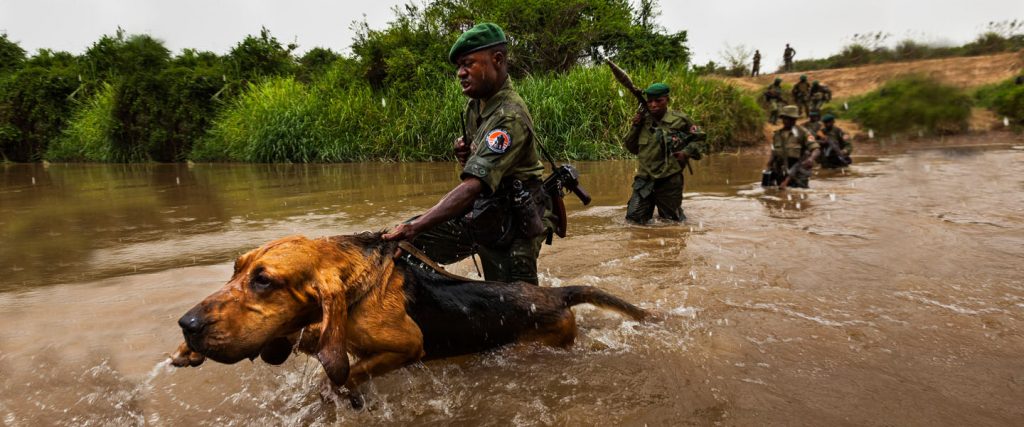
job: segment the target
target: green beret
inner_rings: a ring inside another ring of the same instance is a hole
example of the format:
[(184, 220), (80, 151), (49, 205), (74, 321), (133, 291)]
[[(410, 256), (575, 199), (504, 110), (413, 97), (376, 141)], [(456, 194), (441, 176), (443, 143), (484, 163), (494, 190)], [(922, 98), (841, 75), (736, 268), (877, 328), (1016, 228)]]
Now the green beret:
[(812, 83), (813, 86), (819, 86), (820, 84), (821, 83), (817, 80), (814, 80)]
[(808, 112), (808, 117), (820, 117), (820, 111), (816, 110), (813, 110)]
[(774, 83), (777, 84), (782, 82), (782, 79), (780, 78), (775, 78)]
[(807, 80), (807, 76), (805, 75), (801, 75), (799, 79), (802, 81), (806, 81)]
[(504, 32), (498, 25), (491, 23), (482, 23), (474, 26), (462, 34), (450, 49), (448, 58), (450, 62), (454, 64), (462, 55), (485, 49), (507, 43), (507, 40)]
[(828, 122), (833, 121), (835, 120), (835, 116), (831, 114), (825, 114), (822, 119), (823, 122)]
[(657, 82), (659, 83), (654, 83), (647, 87), (644, 92), (648, 97), (650, 99), (657, 98), (668, 95), (670, 91), (669, 87), (665, 83)]

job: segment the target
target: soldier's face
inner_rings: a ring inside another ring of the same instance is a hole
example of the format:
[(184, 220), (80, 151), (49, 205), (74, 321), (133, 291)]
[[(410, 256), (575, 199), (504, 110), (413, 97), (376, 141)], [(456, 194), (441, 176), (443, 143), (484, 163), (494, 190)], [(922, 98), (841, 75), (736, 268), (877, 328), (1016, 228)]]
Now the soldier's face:
[(463, 94), (471, 98), (479, 99), (488, 97), (496, 91), (497, 82), (499, 74), (498, 69), (500, 62), (504, 60), (504, 54), (488, 50), (469, 53), (457, 59), (457, 74)]
[(656, 117), (662, 117), (666, 113), (669, 100), (669, 96), (663, 96), (658, 98), (648, 99), (647, 106), (652, 115)]

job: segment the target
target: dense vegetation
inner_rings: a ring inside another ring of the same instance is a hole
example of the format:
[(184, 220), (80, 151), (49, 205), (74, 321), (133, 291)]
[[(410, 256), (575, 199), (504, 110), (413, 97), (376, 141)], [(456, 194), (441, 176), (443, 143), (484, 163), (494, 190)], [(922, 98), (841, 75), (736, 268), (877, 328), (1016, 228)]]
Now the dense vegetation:
[(758, 110), (750, 99), (719, 83), (703, 81), (686, 72), (689, 59), (685, 32), (669, 33), (655, 23), (659, 12), (655, 0), (643, 0), (635, 5), (627, 0), (435, 0), (418, 7), (416, 3), (394, 8), (395, 18), (382, 30), (359, 24), (350, 57), (317, 47), (298, 57), (295, 44), (283, 45), (265, 29), (244, 39), (225, 55), (187, 50), (173, 56), (160, 41), (146, 35), (129, 35), (120, 30), (97, 41), (81, 55), (41, 50), (31, 57), (5, 34), (0, 37), (0, 157), (10, 161), (112, 161), (116, 162), (206, 160), (281, 161), (343, 161), (367, 159), (438, 159), (448, 156), (450, 139), (458, 133), (456, 118), (465, 101), (453, 80), (446, 52), (460, 33), (477, 22), (497, 22), (510, 34), (512, 74), (537, 118), (539, 130), (557, 152), (571, 158), (601, 158), (624, 154), (614, 144), (632, 107), (629, 99), (619, 99), (613, 78), (596, 61), (606, 54), (633, 71), (640, 84), (666, 79), (677, 87), (679, 105), (708, 125), (714, 144), (731, 144), (755, 133)]
[(971, 97), (957, 88), (943, 84), (924, 76), (906, 76), (889, 81), (877, 90), (850, 100), (850, 110), (843, 114), (865, 127), (884, 135), (913, 132), (920, 132), (930, 134), (946, 134), (967, 131), (973, 101)]
[[(794, 71), (806, 71), (895, 62), (970, 56), (976, 56), (1018, 51), (1024, 48), (1024, 20), (1010, 20), (989, 23), (985, 31), (972, 41), (960, 46), (937, 46), (908, 39), (900, 41), (893, 46), (885, 45), (890, 35), (879, 32), (854, 35), (852, 43), (846, 46), (837, 54), (822, 59), (804, 59), (793, 61)], [(777, 72), (784, 71), (780, 68)]]
[(1019, 126), (1024, 124), (1024, 74), (1017, 77), (998, 84), (981, 88), (975, 94), (978, 104), (992, 110), (1002, 116), (1007, 117)]

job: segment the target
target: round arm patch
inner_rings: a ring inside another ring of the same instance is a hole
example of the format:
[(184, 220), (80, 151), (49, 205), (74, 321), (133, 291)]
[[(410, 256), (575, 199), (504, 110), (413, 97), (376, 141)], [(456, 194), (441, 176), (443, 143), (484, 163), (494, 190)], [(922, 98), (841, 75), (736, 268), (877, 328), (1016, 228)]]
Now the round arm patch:
[(505, 153), (511, 146), (512, 142), (510, 135), (506, 130), (498, 128), (487, 133), (486, 142), (489, 149), (493, 152), (501, 154)]

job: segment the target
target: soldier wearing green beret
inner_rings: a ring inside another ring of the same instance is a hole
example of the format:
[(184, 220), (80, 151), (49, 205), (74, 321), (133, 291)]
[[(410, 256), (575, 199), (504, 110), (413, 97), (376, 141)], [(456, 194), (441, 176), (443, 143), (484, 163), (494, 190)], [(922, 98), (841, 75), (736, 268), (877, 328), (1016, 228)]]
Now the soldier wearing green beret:
[(833, 169), (847, 166), (851, 163), (850, 154), (852, 153), (853, 147), (851, 142), (843, 130), (835, 125), (835, 117), (831, 114), (826, 114), (822, 120), (823, 126), (818, 134), (823, 146), (823, 153), (821, 157), (821, 165), (825, 168)]
[(781, 78), (775, 78), (774, 82), (766, 88), (763, 94), (763, 98), (769, 107), (769, 122), (773, 125), (777, 123), (778, 119), (779, 110), (785, 103), (781, 86), (782, 80)]
[(650, 113), (639, 112), (632, 118), (632, 125), (624, 140), (625, 149), (638, 156), (638, 166), (633, 185), (633, 193), (628, 203), (626, 218), (630, 222), (642, 224), (652, 219), (656, 207), (661, 218), (679, 222), (686, 219), (681, 205), (683, 197), (683, 167), (689, 159), (699, 160), (706, 149), (702, 134), (689, 118), (680, 112), (668, 109), (670, 88), (663, 83), (656, 83), (649, 86), (644, 92), (647, 98), (647, 107)]
[(802, 115), (807, 113), (809, 111), (810, 91), (811, 87), (807, 80), (807, 75), (801, 75), (799, 81), (791, 90), (794, 102), (798, 108), (798, 113)]
[(808, 188), (810, 172), (820, 153), (819, 145), (815, 137), (806, 129), (796, 124), (799, 114), (797, 107), (792, 105), (787, 105), (782, 108), (780, 115), (784, 126), (774, 132), (772, 138), (772, 151), (765, 168), (771, 175), (771, 181), (776, 185), (782, 186), (785, 181), (789, 183), (785, 186), (793, 187)]
[[(424, 214), (398, 226), (383, 236), (387, 240), (409, 240), (434, 260), (442, 264), (452, 263), (478, 253), (482, 261), (484, 277), (488, 280), (538, 284), (537, 259), (544, 240), (549, 239), (553, 229), (551, 219), (552, 201), (541, 188), (541, 179), (544, 168), (537, 151), (538, 142), (532, 118), (524, 101), (515, 90), (508, 75), (507, 39), (502, 29), (494, 24), (478, 24), (461, 35), (449, 52), (449, 61), (455, 64), (463, 94), (470, 98), (465, 110), (464, 121), (466, 139), (457, 138), (454, 145), (455, 155), (461, 165), (460, 183)], [(539, 226), (530, 231), (521, 225), (529, 220), (530, 211)]]

